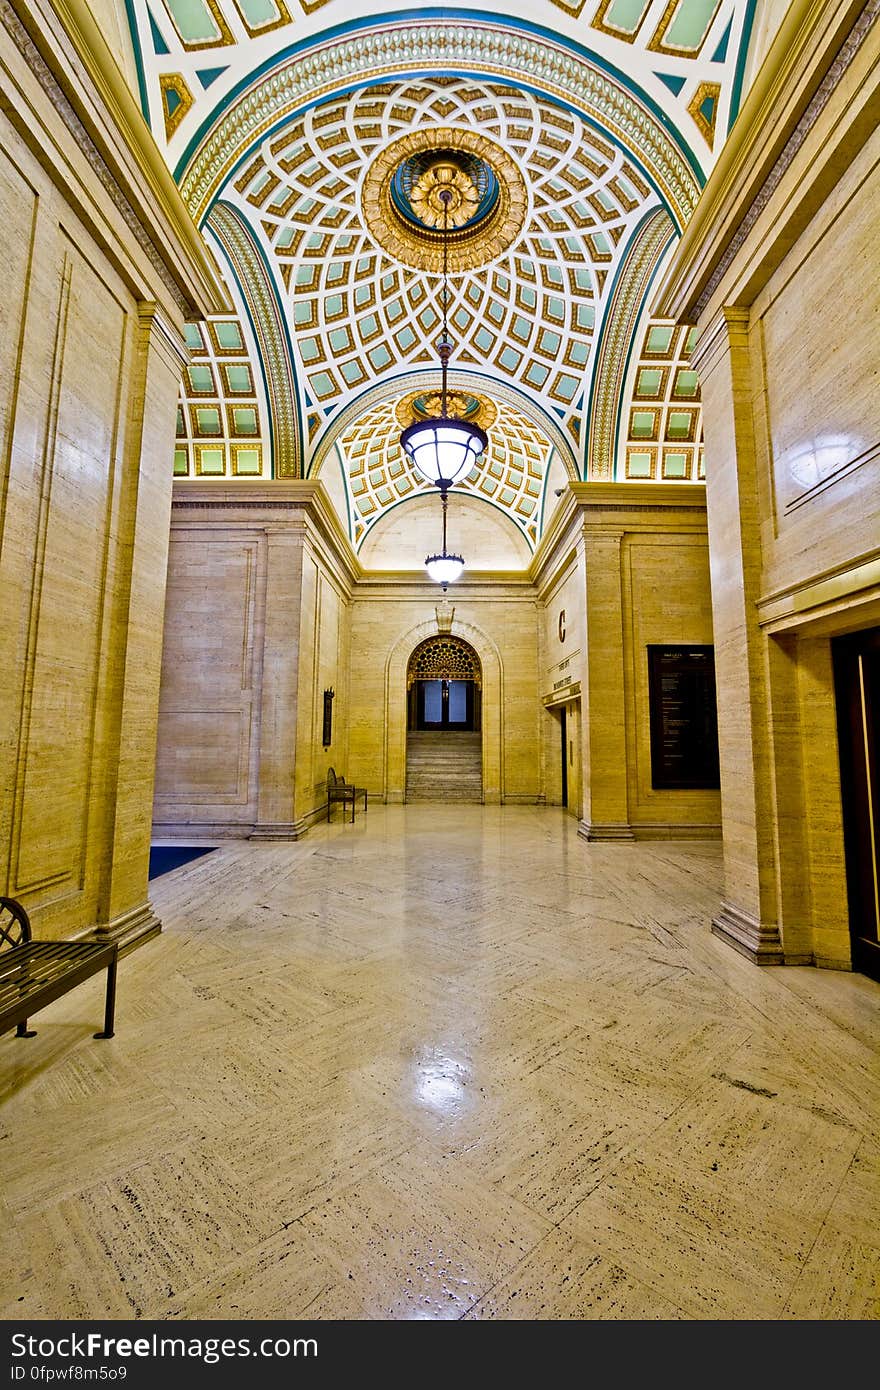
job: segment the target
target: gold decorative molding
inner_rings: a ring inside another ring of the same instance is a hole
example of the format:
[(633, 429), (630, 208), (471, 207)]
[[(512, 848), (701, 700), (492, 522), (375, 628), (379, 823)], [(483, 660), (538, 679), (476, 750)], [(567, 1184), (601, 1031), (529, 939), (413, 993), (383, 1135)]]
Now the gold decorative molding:
[[(661, 284), (652, 309), (655, 315), (693, 324), (703, 315), (746, 240), (824, 110), (859, 55), (880, 15), (879, 0), (793, 0), (725, 143)], [(864, 67), (871, 80), (851, 81), (846, 87), (857, 93), (849, 105), (861, 108), (857, 128), (837, 124), (834, 147), (825, 145), (813, 166), (828, 164), (831, 177), (840, 178), (841, 168), (835, 149), (849, 162), (876, 128), (876, 114), (871, 117), (871, 103), (876, 108), (877, 70), (870, 57)], [(786, 210), (787, 226), (785, 242), (767, 249), (760, 274), (750, 274), (746, 302), (751, 303), (791, 242), (794, 219), (805, 225), (815, 211), (814, 204), (792, 200)]]
[[(193, 104), (193, 96), (182, 74), (174, 73), (172, 74), (161, 74), (159, 80), (162, 97), (163, 117), (166, 136), (169, 141)], [(170, 106), (169, 95), (177, 98), (176, 105)]]
[[(477, 424), (487, 432), (491, 429), (498, 416), (498, 409), (494, 402), (484, 394), (474, 394), (458, 390), (452, 390), (447, 393), (446, 412), (450, 418), (464, 419)], [(394, 408), (396, 419), (403, 430), (417, 419), (437, 416), (441, 413), (442, 399), (439, 389), (429, 391), (409, 392), (398, 401)]]
[(303, 474), (302, 442), (294, 374), (277, 297), (264, 265), (254, 245), (252, 232), (234, 207), (219, 202), (213, 210), (207, 224), (222, 246), (234, 270), (242, 293), (245, 297), (264, 365), (271, 418), (273, 475), (279, 478), (298, 478)]
[[(104, 37), (101, 27), (86, 0), (16, 0), (15, 9), (3, 0), (3, 23), (122, 215), (131, 232), (177, 300), (183, 312), (203, 316), (228, 309), (225, 292), (208, 251), (183, 202), (173, 178)], [(39, 48), (32, 37), (39, 36)]]
[[(693, 96), (688, 104), (688, 111), (710, 148), (714, 148), (715, 128), (722, 86), (718, 83), (704, 81), (699, 84)], [(702, 107), (708, 98), (713, 101), (713, 113), (711, 121), (703, 114)]]
[(511, 156), (493, 140), (472, 130), (453, 127), (424, 127), (401, 137), (382, 149), (366, 172), (361, 195), (365, 222), (376, 243), (396, 260), (417, 269), (440, 275), (443, 267), (442, 234), (410, 224), (396, 209), (390, 192), (395, 171), (410, 158), (433, 151), (462, 151), (488, 164), (498, 180), (499, 194), (496, 207), (470, 231), (463, 227), (448, 239), (448, 268), (451, 276), (471, 271), (502, 255), (519, 238), (529, 215), (529, 198), (524, 178)]
[(652, 277), (675, 232), (674, 225), (664, 209), (657, 209), (639, 229), (628, 252), (604, 320), (595, 372), (586, 446), (586, 469), (589, 480), (610, 480), (614, 477), (616, 435), (621, 408), (627, 358)]

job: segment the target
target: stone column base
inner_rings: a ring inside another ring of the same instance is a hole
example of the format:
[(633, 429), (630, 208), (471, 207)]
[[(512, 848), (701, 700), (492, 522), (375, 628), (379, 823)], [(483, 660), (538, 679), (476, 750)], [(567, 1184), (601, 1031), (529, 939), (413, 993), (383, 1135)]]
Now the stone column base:
[(141, 946), (162, 932), (162, 924), (148, 901), (139, 907), (105, 924), (100, 924), (77, 938), (78, 940), (117, 944), (121, 956)]
[(740, 909), (724, 902), (718, 915), (711, 923), (712, 932), (757, 965), (782, 965), (785, 961), (777, 925), (764, 926), (759, 921)]
[(590, 842), (602, 842), (606, 841), (619, 842), (634, 842), (635, 836), (632, 827), (629, 823), (595, 823), (579, 821), (578, 836)]
[(248, 840), (281, 841), (295, 841), (303, 837), (309, 827), (310, 822), (305, 818), (296, 822), (266, 823), (256, 825), (248, 836)]

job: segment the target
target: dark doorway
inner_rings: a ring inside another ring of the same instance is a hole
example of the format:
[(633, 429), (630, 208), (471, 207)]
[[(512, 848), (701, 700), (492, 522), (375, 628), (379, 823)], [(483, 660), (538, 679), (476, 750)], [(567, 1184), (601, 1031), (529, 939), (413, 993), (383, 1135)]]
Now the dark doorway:
[(568, 755), (566, 710), (564, 705), (560, 710), (561, 744), (561, 803), (564, 808), (568, 808)]
[(474, 682), (469, 680), (436, 680), (417, 680), (412, 687), (410, 728), (420, 731), (447, 731), (472, 732), (478, 729), (478, 701)]
[(183, 865), (198, 857), (213, 851), (218, 846), (188, 846), (184, 845), (164, 846), (154, 846), (150, 847), (148, 877), (150, 881)]
[(832, 640), (836, 696), (849, 915), (854, 969), (880, 981), (880, 770), (877, 763), (880, 750), (880, 627)]

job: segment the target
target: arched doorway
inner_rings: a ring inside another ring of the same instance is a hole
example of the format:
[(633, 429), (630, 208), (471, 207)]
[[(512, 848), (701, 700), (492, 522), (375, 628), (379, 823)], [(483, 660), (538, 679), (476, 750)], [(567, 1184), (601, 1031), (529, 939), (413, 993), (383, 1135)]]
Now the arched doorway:
[(423, 640), (412, 652), (407, 669), (407, 745), (406, 800), (426, 800), (482, 801), (482, 742), (481, 738), (482, 672), (478, 654), (465, 640), (450, 634), (440, 634)]

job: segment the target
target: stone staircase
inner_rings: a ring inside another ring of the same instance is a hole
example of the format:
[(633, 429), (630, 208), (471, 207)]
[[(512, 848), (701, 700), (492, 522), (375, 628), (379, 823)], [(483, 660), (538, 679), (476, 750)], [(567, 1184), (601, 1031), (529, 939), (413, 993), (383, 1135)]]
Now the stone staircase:
[(407, 770), (406, 801), (482, 802), (482, 735), (478, 733), (446, 732), (408, 732), (407, 737)]

